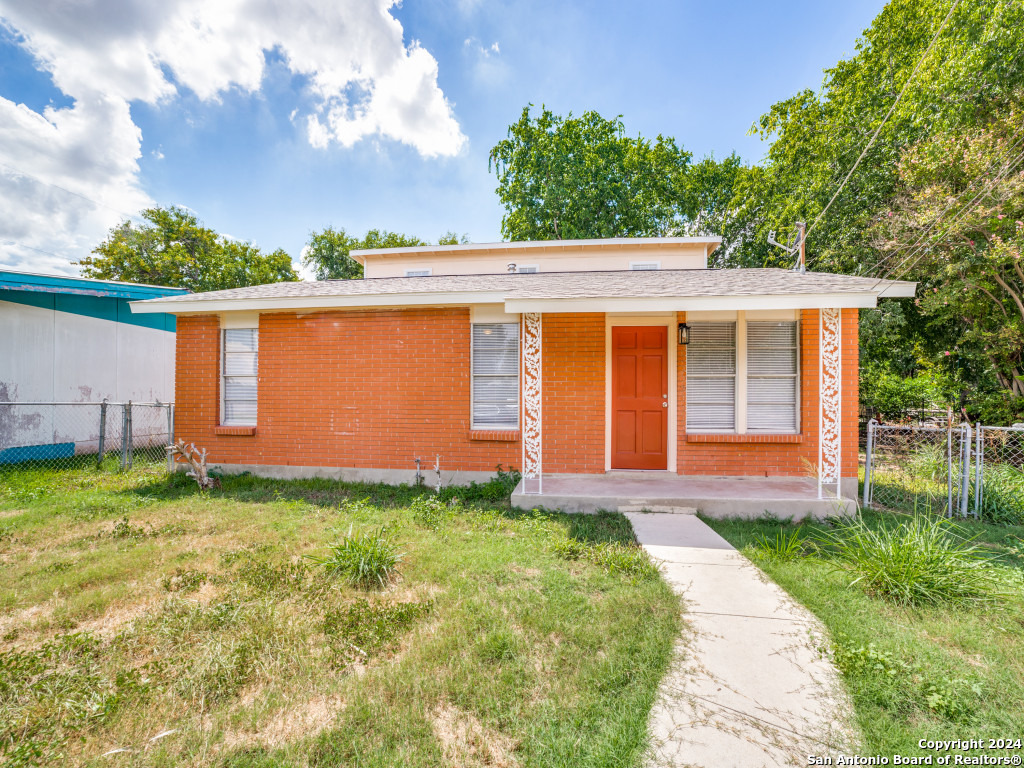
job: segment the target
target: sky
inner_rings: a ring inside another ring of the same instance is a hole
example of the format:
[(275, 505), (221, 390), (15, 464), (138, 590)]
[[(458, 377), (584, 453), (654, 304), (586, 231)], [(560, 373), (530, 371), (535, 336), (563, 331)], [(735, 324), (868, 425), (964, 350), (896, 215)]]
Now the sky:
[(172, 0), (0, 0), (0, 268), (77, 275), (76, 261), (102, 242), (112, 227), (149, 206), (184, 206), (221, 234), (289, 252), (298, 267), (308, 235), (329, 225), (359, 236), (374, 227), (434, 240), (451, 230), (476, 242), (500, 241), (502, 210), (487, 155), (529, 103), (563, 115), (594, 110), (608, 118), (620, 115), (629, 136), (672, 136), (696, 158), (737, 152), (748, 163), (760, 162), (767, 148), (748, 129), (772, 104), (805, 88), (819, 89), (825, 68), (855, 53), (855, 41), (885, 4), (880, 0), (801, 0), (590, 2), (449, 0)]

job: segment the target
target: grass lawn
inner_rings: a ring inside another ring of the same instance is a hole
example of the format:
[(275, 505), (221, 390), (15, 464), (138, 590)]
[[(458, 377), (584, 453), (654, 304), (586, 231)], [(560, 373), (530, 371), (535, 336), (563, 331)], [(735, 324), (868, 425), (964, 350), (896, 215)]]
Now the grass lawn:
[[(648, 715), (680, 625), (680, 604), (635, 544), (629, 523), (622, 515), (574, 516), (552, 513), (513, 514), (492, 485), (476, 496), (498, 499), (439, 505), (428, 491), (319, 481), (278, 482), (247, 477), (225, 478), (222, 489), (201, 495), (190, 478), (143, 467), (126, 474), (100, 473), (85, 466), (68, 472), (3, 470), (0, 486), (0, 765), (248, 766), (638, 766), (646, 744)], [(383, 587), (356, 587), (302, 556), (326, 556), (330, 544), (383, 526), (401, 555), (396, 578)]]
[[(859, 585), (850, 586), (855, 576), (840, 570), (827, 553), (801, 554), (791, 558), (768, 557), (756, 545), (758, 535), (774, 538), (781, 531), (792, 533), (797, 527), (776, 521), (705, 521), (764, 569), (775, 581), (820, 618), (831, 634), (834, 658), (850, 690), (864, 741), (862, 754), (934, 755), (917, 747), (919, 739), (1024, 739), (1024, 527), (996, 526), (973, 522), (957, 523), (961, 535), (972, 536), (992, 554), (999, 584), (1005, 595), (992, 605), (967, 608), (939, 607), (901, 607), (865, 592)], [(863, 519), (871, 529), (893, 525), (907, 516), (866, 512)], [(826, 525), (802, 525), (803, 534), (810, 536), (828, 531)], [(966, 754), (1005, 756), (1008, 752), (985, 749)]]

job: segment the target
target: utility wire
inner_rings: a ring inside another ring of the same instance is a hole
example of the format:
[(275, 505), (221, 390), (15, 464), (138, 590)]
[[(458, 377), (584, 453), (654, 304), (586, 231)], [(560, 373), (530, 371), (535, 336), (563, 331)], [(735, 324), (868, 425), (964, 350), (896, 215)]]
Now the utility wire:
[[(960, 221), (969, 211), (975, 202), (1024, 161), (1024, 151), (1014, 158), (1009, 160), (1002, 170), (970, 201), (959, 210), (951, 220), (947, 222), (945, 232), (948, 232), (949, 228)], [(927, 244), (922, 244), (924, 234), (901, 261), (890, 269), (885, 277), (879, 277), (874, 287), (878, 286), (881, 282), (900, 272), (908, 271), (917, 265), (928, 250)], [(913, 258), (912, 263), (907, 263)]]
[[(931, 223), (920, 235), (917, 241), (908, 247), (904, 252), (902, 258), (896, 251), (882, 259), (873, 266), (880, 276), (883, 266), (888, 262), (900, 263), (906, 261), (925, 238), (941, 221), (943, 216), (956, 205), (964, 196), (972, 191), (976, 182), (981, 180), (981, 176), (975, 179), (947, 204), (945, 208), (939, 212)], [(1024, 144), (1024, 137), (1000, 156), (1005, 159)], [(1010, 139), (1011, 143), (1024, 133), (1024, 126)], [(896, 270), (891, 268), (887, 277), (891, 277)], [(997, 166), (990, 163), (989, 170), (994, 170)], [(978, 198), (976, 196), (968, 205), (968, 207)], [(1012, 159), (1007, 161), (1013, 163)]]
[(900, 92), (883, 119), (861, 152), (859, 156), (834, 194), (822, 211), (816, 217), (807, 230), (804, 237), (809, 236), (819, 222), (835, 201), (868, 151), (873, 145), (884, 126), (900, 102), (917, 73), (933, 48), (936, 41), (962, 0), (955, 0), (949, 11), (932, 38), (926, 50), (905, 82)]
[(52, 252), (25, 244), (17, 241), (9, 240), (3, 240), (2, 244), (30, 250), (55, 257), (67, 261), (69, 261), (66, 256), (62, 256)]

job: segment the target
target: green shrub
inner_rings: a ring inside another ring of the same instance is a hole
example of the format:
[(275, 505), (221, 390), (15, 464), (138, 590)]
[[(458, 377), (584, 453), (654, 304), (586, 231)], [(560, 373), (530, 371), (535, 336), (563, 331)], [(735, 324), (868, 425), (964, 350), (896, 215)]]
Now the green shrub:
[(949, 519), (917, 514), (894, 526), (871, 528), (860, 517), (838, 524), (835, 530), (822, 534), (821, 543), (830, 549), (842, 567), (858, 575), (852, 584), (859, 584), (869, 593), (902, 605), (942, 604), (962, 606), (994, 601), (999, 595), (998, 581), (990, 564), (990, 556), (970, 540), (959, 537)]
[(402, 554), (398, 552), (393, 540), (393, 533), (384, 526), (353, 538), (350, 527), (349, 534), (340, 541), (330, 546), (330, 554), (322, 557), (311, 555), (304, 556), (315, 564), (323, 568), (329, 576), (343, 578), (353, 585), (364, 587), (383, 586), (397, 574), (397, 567), (402, 558)]

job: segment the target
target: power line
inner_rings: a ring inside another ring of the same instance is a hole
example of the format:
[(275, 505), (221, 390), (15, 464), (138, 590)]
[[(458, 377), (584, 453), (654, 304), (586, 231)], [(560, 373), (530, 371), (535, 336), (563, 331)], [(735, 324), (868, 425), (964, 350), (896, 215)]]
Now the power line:
[(4, 245), (9, 245), (34, 251), (67, 261), (70, 263), (70, 259), (66, 256), (62, 256), (52, 252), (25, 244), (17, 241), (9, 240), (5, 240), (1, 242)]
[[(980, 175), (975, 179), (947, 204), (945, 208), (937, 214), (935, 218), (921, 234), (916, 242), (909, 246), (900, 260), (904, 262), (912, 255), (914, 250), (922, 243), (925, 238), (940, 222), (945, 214), (956, 205), (964, 196), (972, 191), (975, 183), (981, 179)], [(876, 270), (880, 270), (885, 264), (899, 258), (898, 253), (894, 252), (881, 260), (872, 267)], [(1023, 138), (1000, 156), (1005, 158), (1010, 155), (1024, 144)], [(1024, 133), (1024, 126), (1011, 137), (1011, 143)], [(989, 170), (993, 170), (997, 166), (993, 163), (989, 165)], [(977, 200), (977, 195), (968, 205), (968, 207)], [(891, 276), (895, 270), (890, 270), (887, 276)]]
[(808, 237), (837, 198), (868, 151), (874, 143), (886, 123), (903, 97), (914, 78), (931, 51), (936, 41), (962, 0), (955, 0), (949, 11), (932, 38), (927, 48), (916, 64), (914, 69), (905, 82), (900, 92), (883, 119), (863, 149), (839, 187), (824, 208), (817, 216), (808, 229), (806, 234)]
[[(1024, 159), (1024, 152), (1021, 153), (1008, 161), (1003, 169), (970, 201), (959, 210), (952, 220), (948, 221), (946, 227), (946, 233), (951, 226), (957, 223), (966, 215), (975, 202), (979, 199), (1019, 165)], [(879, 277), (875, 287), (886, 279), (891, 279), (893, 275), (899, 272), (909, 270), (916, 266), (927, 251), (927, 244), (923, 244), (924, 234), (910, 249), (910, 252), (897, 264), (890, 269), (885, 277)], [(908, 264), (912, 257), (914, 262)]]

